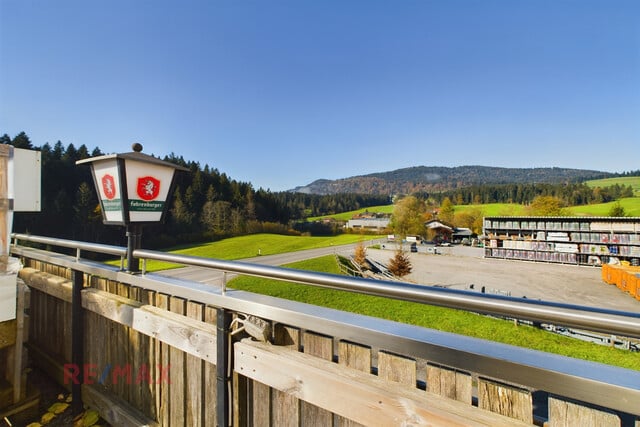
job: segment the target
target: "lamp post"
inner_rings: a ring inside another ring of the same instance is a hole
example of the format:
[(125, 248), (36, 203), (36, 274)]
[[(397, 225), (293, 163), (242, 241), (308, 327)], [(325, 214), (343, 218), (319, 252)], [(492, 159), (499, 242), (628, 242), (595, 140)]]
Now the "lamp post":
[(133, 152), (127, 153), (105, 155), (77, 161), (76, 164), (90, 164), (94, 182), (100, 201), (104, 224), (125, 226), (127, 239), (127, 271), (133, 273), (139, 272), (139, 260), (133, 257), (133, 250), (141, 248), (142, 225), (159, 222), (163, 220), (169, 205), (170, 197), (174, 183), (174, 175), (177, 170), (187, 171), (187, 169), (142, 153), (142, 145), (135, 142), (132, 146)]

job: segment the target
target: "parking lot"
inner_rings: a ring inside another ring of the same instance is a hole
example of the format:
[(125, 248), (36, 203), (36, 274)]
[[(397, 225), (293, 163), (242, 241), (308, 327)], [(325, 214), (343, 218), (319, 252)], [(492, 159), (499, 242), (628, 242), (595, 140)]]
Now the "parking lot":
[[(601, 278), (601, 269), (596, 267), (483, 258), (483, 249), (464, 246), (452, 246), (450, 247), (437, 247), (438, 254), (422, 252), (412, 253), (406, 250), (412, 264), (412, 273), (404, 278), (412, 282), (432, 286), (440, 286), (456, 289), (472, 290), (482, 292), (483, 286), (485, 292), (521, 297), (640, 313), (640, 301), (621, 291), (614, 286), (605, 284)], [(367, 256), (387, 265), (397, 247), (393, 245), (382, 249), (367, 249)]]

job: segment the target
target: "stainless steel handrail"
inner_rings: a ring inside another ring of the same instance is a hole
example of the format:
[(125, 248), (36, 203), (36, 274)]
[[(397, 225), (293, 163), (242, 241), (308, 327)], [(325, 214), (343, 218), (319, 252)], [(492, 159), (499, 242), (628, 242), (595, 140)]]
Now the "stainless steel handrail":
[[(158, 260), (187, 265), (205, 267), (228, 272), (276, 279), (316, 286), (439, 306), (558, 325), (629, 337), (640, 337), (640, 314), (566, 304), (538, 301), (495, 295), (473, 293), (469, 291), (430, 287), (401, 282), (376, 280), (305, 271), (241, 262), (173, 254), (149, 250), (140, 249), (134, 251), (133, 255), (138, 258)], [(75, 247), (98, 252), (121, 255), (126, 249), (112, 246), (20, 234), (13, 234), (14, 239), (68, 247)]]
[[(511, 383), (611, 409), (637, 415), (640, 401), (640, 372), (509, 345), (361, 315), (235, 290), (223, 294), (219, 288), (201, 283), (155, 274), (129, 274), (114, 266), (22, 246), (13, 246), (13, 254), (150, 290), (258, 317), (348, 341), (418, 358), (485, 377)], [(308, 279), (307, 272), (236, 262), (173, 255), (141, 250), (135, 256), (148, 255), (161, 260), (188, 261), (192, 265), (221, 268), (227, 271), (246, 272), (300, 282)], [(329, 280), (334, 276), (317, 273), (310, 273), (314, 282), (323, 278)], [(636, 318), (632, 313), (619, 313), (624, 317)], [(279, 271), (280, 277), (271, 276)]]
[(14, 241), (26, 241), (30, 242), (74, 249), (78, 249), (91, 252), (120, 256), (126, 256), (126, 248), (119, 246), (95, 243), (48, 237), (16, 233), (11, 234), (11, 236)]

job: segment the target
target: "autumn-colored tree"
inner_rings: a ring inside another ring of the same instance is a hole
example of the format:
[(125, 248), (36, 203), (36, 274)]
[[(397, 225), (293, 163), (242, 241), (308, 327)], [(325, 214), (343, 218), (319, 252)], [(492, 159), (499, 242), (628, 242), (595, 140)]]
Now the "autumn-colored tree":
[(423, 219), (423, 214), (425, 211), (425, 207), (424, 202), (413, 196), (406, 196), (400, 200), (395, 204), (390, 224), (395, 233), (401, 236), (412, 235), (423, 235), (425, 230)]
[(390, 261), (388, 267), (389, 271), (396, 277), (403, 277), (411, 273), (412, 269), (411, 263), (407, 255), (399, 248), (395, 253), (394, 257)]
[(559, 198), (551, 196), (538, 196), (534, 198), (534, 199), (528, 209), (531, 216), (564, 216), (565, 212), (563, 208), (564, 207), (562, 202)]
[(454, 205), (448, 197), (445, 197), (442, 201), (438, 217), (441, 221), (451, 224), (453, 223), (455, 211), (454, 210)]
[(354, 255), (354, 261), (361, 267), (365, 265), (366, 261), (366, 248), (363, 242), (361, 241), (356, 245)]
[(462, 227), (471, 229), (474, 234), (481, 234), (482, 232), (484, 212), (478, 207), (463, 209), (459, 212), (455, 213), (453, 223), (457, 227)]

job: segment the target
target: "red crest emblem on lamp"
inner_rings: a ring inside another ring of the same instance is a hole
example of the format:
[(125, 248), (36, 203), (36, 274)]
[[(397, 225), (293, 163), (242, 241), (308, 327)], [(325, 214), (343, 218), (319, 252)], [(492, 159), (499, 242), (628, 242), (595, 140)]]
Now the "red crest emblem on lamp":
[(142, 200), (149, 201), (153, 200), (158, 197), (160, 189), (160, 180), (157, 179), (151, 176), (146, 176), (138, 178), (137, 185), (137, 194)]
[(105, 174), (101, 179), (102, 188), (106, 198), (110, 200), (114, 199), (116, 194), (116, 190), (115, 181), (113, 176), (109, 174)]

